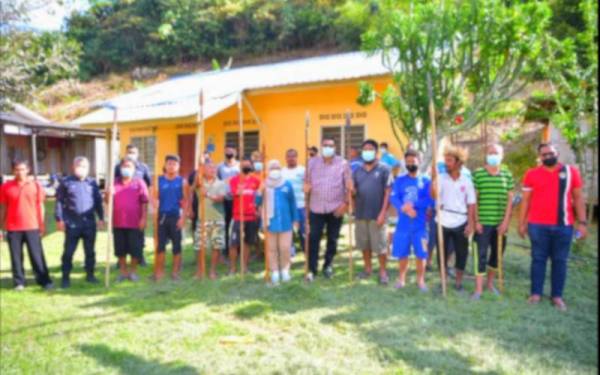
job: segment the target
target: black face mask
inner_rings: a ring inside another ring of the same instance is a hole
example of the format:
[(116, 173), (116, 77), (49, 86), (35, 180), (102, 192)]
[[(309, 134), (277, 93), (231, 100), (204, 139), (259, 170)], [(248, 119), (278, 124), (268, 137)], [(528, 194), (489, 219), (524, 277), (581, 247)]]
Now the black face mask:
[(408, 172), (413, 173), (417, 171), (418, 170), (418, 166), (416, 165), (407, 165), (406, 168), (408, 171)]
[(244, 167), (243, 166), (242, 171), (245, 174), (249, 174), (252, 170), (252, 168), (250, 167)]
[(232, 159), (234, 156), (234, 154), (232, 153), (226, 153), (225, 156), (227, 159)]
[(542, 160), (542, 162), (545, 166), (550, 167), (552, 167), (557, 164), (557, 157), (549, 157), (551, 158), (546, 158)]

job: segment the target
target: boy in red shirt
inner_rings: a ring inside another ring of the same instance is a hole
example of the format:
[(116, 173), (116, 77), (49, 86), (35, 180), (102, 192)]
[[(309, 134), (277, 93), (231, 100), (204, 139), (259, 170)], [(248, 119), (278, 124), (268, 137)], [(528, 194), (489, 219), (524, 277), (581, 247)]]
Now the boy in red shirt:
[[(233, 217), (234, 223), (231, 234), (229, 255), (230, 263), (230, 267), (229, 274), (235, 274), (236, 268), (238, 250), (244, 245), (244, 257), (243, 262), (245, 271), (247, 269), (249, 254), (249, 246), (257, 244), (258, 230), (256, 197), (260, 188), (260, 180), (251, 174), (252, 170), (252, 163), (250, 159), (244, 159), (241, 163), (241, 170), (242, 174), (234, 177), (230, 180), (230, 190), (233, 196)], [(244, 228), (243, 245), (241, 242), (241, 222), (244, 222)]]
[(41, 238), (45, 230), (43, 204), (45, 196), (42, 186), (29, 176), (29, 166), (26, 160), (16, 160), (12, 164), (14, 179), (3, 184), (0, 189), (0, 221), (3, 229), (7, 229), (7, 239), (9, 244), (13, 281), (16, 291), (24, 290), (25, 282), (25, 276), (23, 264), (23, 244), (26, 243), (31, 264), (37, 283), (47, 290), (53, 288), (44, 256)]
[(578, 169), (573, 166), (558, 163), (558, 152), (552, 144), (543, 143), (538, 146), (538, 155), (543, 165), (527, 170), (523, 180), (523, 197), (519, 223), (519, 234), (523, 239), (527, 233), (530, 237), (532, 250), (531, 257), (531, 292), (528, 303), (535, 304), (539, 302), (543, 293), (544, 282), (547, 260), (551, 259), (551, 301), (556, 308), (562, 311), (566, 310), (566, 305), (562, 299), (562, 295), (566, 279), (567, 262), (573, 237), (575, 220), (577, 220), (577, 229), (582, 239), (587, 235), (585, 205), (582, 190), (582, 182)]

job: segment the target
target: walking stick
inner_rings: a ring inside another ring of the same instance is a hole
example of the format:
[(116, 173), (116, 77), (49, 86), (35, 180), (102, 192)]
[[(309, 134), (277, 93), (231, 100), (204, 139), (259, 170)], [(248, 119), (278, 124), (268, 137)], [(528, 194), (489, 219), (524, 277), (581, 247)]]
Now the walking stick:
[[(305, 210), (304, 251), (304, 273), (306, 279), (309, 271), (308, 267), (309, 255), (309, 239), (310, 217), (310, 193), (305, 192)], [(304, 181), (306, 182), (309, 175), (309, 163), (308, 140), (310, 124), (310, 114), (307, 110), (305, 118), (305, 172)]]
[[(244, 232), (244, 214), (243, 197), (244, 184), (245, 182), (243, 173), (241, 173), (238, 183), (238, 191), (241, 187), (241, 194), (239, 198), (240, 210), (240, 226), (239, 224), (240, 231), (239, 235), (240, 261), (240, 273), (242, 281), (244, 280), (245, 267), (244, 254), (244, 241), (245, 237)], [(240, 94), (238, 101), (239, 125), (239, 137), (240, 155), (243, 161), (244, 155), (244, 145), (243, 122), (243, 118), (242, 95)]]
[[(197, 184), (203, 191), (204, 185), (204, 166), (205, 162), (204, 155), (204, 130), (205, 132), (203, 111), (204, 101), (203, 90), (200, 90), (199, 97), (199, 107), (196, 132), (195, 163), (198, 169), (197, 174)], [(204, 194), (200, 194), (198, 204), (199, 202), (200, 235), (199, 242), (200, 246), (198, 256), (196, 278), (203, 280), (206, 276), (206, 218), (205, 220), (206, 203)]]
[(106, 259), (105, 270), (105, 287), (109, 288), (110, 268), (110, 260), (112, 240), (113, 224), (114, 194), (114, 186), (115, 170), (113, 166), (114, 162), (113, 158), (114, 152), (113, 148), (116, 142), (117, 134), (117, 120), (118, 116), (116, 107), (113, 107), (113, 123), (111, 133), (111, 139), (109, 145), (109, 153), (108, 158), (109, 162), (107, 166), (108, 170), (105, 189), (108, 193), (107, 234)]
[(436, 213), (438, 217), (437, 224), (437, 234), (438, 254), (440, 261), (440, 274), (442, 286), (442, 293), (445, 298), (446, 296), (446, 281), (445, 258), (445, 253), (442, 227), (440, 219), (441, 215), (440, 188), (439, 178), (437, 168), (437, 141), (436, 126), (435, 113), (433, 99), (433, 92), (430, 74), (427, 72), (427, 85), (429, 100), (429, 116), (431, 125), (432, 139), (432, 167), (437, 177), (435, 178), (437, 196), (435, 200)]
[[(269, 262), (267, 254), (268, 250), (269, 233), (268, 228), (268, 209), (267, 207), (268, 201), (266, 198), (266, 185), (263, 194), (263, 219), (262, 219), (264, 235), (264, 243), (263, 245), (264, 249), (265, 281), (269, 281)], [(265, 164), (267, 160), (266, 153), (266, 147), (263, 142), (262, 149), (262, 153), (263, 161)], [(264, 185), (266, 178), (266, 169), (264, 165), (262, 171), (262, 181)]]
[[(346, 185), (347, 192), (347, 196), (349, 206), (348, 213), (348, 228), (349, 264), (349, 280), (352, 284), (353, 278), (353, 241), (352, 237), (353, 217), (353, 199), (351, 190)], [(351, 125), (350, 112), (351, 111), (347, 110), (346, 115), (346, 121), (345, 125), (342, 129), (342, 141), (344, 149), (343, 151), (345, 156), (348, 157), (346, 149), (347, 149), (346, 144), (346, 129), (350, 129)]]
[[(153, 225), (153, 232), (154, 254), (154, 275), (157, 275), (157, 269), (160, 267), (158, 258), (159, 252), (159, 237), (158, 235), (160, 222), (159, 224), (160, 193), (158, 183), (158, 174), (159, 164), (158, 153), (154, 153), (154, 171), (152, 179), (153, 181), (153, 188), (152, 188), (154, 199), (153, 215), (152, 219)], [(163, 272), (164, 270), (164, 262), (162, 262)], [(165, 260), (166, 258), (166, 248), (165, 250)], [(152, 131), (155, 132), (155, 127)]]
[(497, 237), (497, 250), (498, 272), (498, 281), (499, 291), (502, 292), (504, 291), (503, 266), (503, 236), (498, 233)]

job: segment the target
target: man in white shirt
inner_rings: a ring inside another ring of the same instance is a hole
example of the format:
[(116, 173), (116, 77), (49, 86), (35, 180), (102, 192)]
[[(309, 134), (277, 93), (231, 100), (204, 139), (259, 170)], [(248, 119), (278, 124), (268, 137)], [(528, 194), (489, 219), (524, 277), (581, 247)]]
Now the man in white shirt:
[[(462, 284), (463, 276), (468, 256), (468, 250), (469, 238), (474, 232), (476, 196), (472, 180), (460, 172), (467, 157), (467, 151), (457, 146), (448, 146), (444, 151), (444, 159), (447, 173), (439, 174), (439, 195), (437, 191), (438, 170), (434, 167), (432, 171), (432, 184), (431, 191), (433, 199), (440, 199), (440, 211), (436, 217), (436, 221), (442, 222), (445, 262), (447, 262), (450, 241), (453, 242), (456, 260), (455, 268), (456, 272), (455, 285), (456, 290), (462, 292), (464, 289)], [(438, 250), (438, 265), (440, 259)]]
[[(303, 189), (305, 177), (305, 167), (298, 164), (298, 152), (294, 149), (289, 149), (286, 153), (286, 167), (282, 169), (282, 175), (283, 179), (289, 181), (292, 185), (294, 191), (300, 224), (298, 227), (297, 234), (300, 241), (300, 247), (304, 252), (305, 238), (305, 198)], [(292, 243), (291, 256), (295, 255), (295, 247)]]

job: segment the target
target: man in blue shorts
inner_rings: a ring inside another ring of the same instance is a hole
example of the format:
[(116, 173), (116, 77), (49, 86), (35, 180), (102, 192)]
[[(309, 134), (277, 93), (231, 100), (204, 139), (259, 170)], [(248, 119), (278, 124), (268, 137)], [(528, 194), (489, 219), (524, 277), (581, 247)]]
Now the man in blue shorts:
[(428, 255), (427, 241), (428, 237), (426, 222), (426, 211), (431, 206), (430, 185), (430, 178), (418, 173), (419, 163), (419, 154), (413, 150), (408, 150), (405, 154), (405, 165), (408, 173), (396, 178), (392, 190), (390, 201), (396, 209), (398, 214), (398, 220), (393, 240), (392, 255), (399, 259), (399, 276), (394, 288), (399, 289), (405, 287), (408, 261), (411, 246), (416, 257), (417, 283), (420, 290), (425, 292), (428, 290), (425, 281), (425, 268)]

